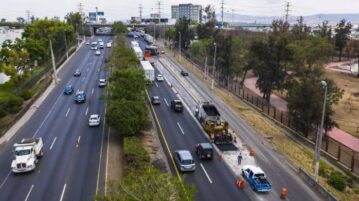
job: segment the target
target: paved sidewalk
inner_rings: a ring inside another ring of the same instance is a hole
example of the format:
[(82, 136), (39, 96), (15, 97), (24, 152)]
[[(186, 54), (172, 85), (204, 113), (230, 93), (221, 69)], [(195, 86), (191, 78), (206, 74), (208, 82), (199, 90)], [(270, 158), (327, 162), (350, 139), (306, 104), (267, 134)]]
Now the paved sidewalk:
[[(328, 136), (348, 147), (353, 150), (359, 152), (359, 139), (343, 131), (338, 128), (334, 127), (331, 131), (328, 132)], [(270, 99), (271, 104), (280, 110), (284, 111), (288, 111), (287, 106), (287, 102), (283, 99), (279, 97), (274, 94), (271, 95), (271, 101)], [(248, 88), (253, 92), (260, 96), (262, 96), (262, 95), (258, 88), (256, 88), (256, 82), (258, 78), (247, 78), (244, 83), (247, 88)]]

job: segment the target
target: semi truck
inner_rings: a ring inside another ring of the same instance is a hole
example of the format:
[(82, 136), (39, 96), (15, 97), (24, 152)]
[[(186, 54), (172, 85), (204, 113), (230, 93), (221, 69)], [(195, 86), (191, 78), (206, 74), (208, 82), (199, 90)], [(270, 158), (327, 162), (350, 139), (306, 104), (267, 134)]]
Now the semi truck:
[(141, 60), (143, 59), (143, 53), (140, 47), (133, 47), (133, 49), (138, 59)]
[(23, 139), (21, 142), (13, 144), (14, 148), (14, 158), (11, 165), (11, 169), (13, 173), (29, 172), (34, 170), (36, 167), (37, 162), (38, 164), (38, 159), (42, 157), (44, 153), (43, 152), (43, 143), (42, 138), (30, 138), (26, 139)]
[(261, 168), (251, 165), (247, 165), (242, 167), (242, 175), (248, 182), (251, 186), (254, 191), (261, 192), (267, 192), (271, 190), (272, 186), (268, 179), (267, 179), (265, 174)]
[(139, 61), (141, 62), (141, 66), (144, 71), (144, 74), (147, 81), (152, 82), (155, 80), (155, 74), (154, 69), (149, 61)]
[(199, 104), (196, 108), (196, 116), (199, 121), (208, 135), (209, 135), (212, 142), (218, 145), (220, 145), (233, 144), (234, 134), (232, 131), (230, 131), (228, 122), (224, 121), (221, 117), (221, 116), (216, 107), (212, 104), (208, 102), (204, 102)]

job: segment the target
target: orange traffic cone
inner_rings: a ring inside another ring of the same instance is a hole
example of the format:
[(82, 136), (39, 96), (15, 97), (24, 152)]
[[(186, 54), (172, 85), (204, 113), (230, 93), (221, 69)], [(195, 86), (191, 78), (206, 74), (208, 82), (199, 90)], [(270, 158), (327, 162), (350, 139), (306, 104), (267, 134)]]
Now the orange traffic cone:
[(245, 183), (243, 179), (237, 179), (236, 182), (236, 186), (241, 189), (245, 188), (244, 187), (244, 183)]

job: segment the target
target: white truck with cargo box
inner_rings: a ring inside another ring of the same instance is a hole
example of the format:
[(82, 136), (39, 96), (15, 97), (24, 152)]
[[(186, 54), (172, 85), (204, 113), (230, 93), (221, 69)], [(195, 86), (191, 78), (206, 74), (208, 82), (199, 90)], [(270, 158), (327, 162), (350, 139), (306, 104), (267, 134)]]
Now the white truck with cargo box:
[(155, 74), (154, 69), (150, 62), (148, 61), (141, 61), (141, 65), (143, 70), (144, 70), (144, 74), (147, 81), (152, 82), (155, 80)]
[(27, 138), (29, 139), (24, 139), (20, 142), (13, 145), (15, 150), (14, 151), (14, 160), (12, 161), (11, 168), (12, 172), (14, 173), (29, 172), (34, 170), (38, 161), (39, 158), (43, 156), (43, 143), (42, 138)]
[(138, 59), (141, 60), (143, 59), (143, 53), (140, 47), (133, 47), (133, 49)]

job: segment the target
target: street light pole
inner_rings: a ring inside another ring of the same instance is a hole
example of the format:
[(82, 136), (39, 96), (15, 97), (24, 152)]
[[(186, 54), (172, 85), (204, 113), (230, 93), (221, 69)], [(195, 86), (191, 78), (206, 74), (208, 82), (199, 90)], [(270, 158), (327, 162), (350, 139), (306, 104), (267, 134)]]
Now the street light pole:
[(66, 31), (65, 29), (64, 34), (65, 45), (66, 51), (66, 59), (68, 59), (68, 49), (66, 35)]
[(213, 73), (212, 78), (211, 88), (213, 91), (214, 85), (215, 73), (216, 63), (216, 59), (217, 45), (218, 44), (214, 43), (214, 49), (215, 47), (214, 52), (214, 59), (213, 66), (213, 70), (212, 75)]
[(51, 54), (52, 64), (53, 69), (54, 73), (53, 71), (53, 77), (56, 85), (58, 82), (58, 81), (56, 69), (55, 59), (52, 46), (52, 42), (50, 38), (49, 42)]
[(314, 154), (315, 164), (315, 178), (316, 182), (319, 182), (318, 174), (319, 172), (319, 168), (320, 152), (321, 148), (322, 138), (323, 133), (322, 133), (324, 125), (325, 113), (326, 106), (327, 90), (327, 82), (325, 81), (321, 81), (321, 84), (324, 89), (324, 100), (323, 105), (321, 122), (320, 127), (317, 134), (316, 139), (315, 150)]
[(181, 32), (177, 32), (179, 33), (179, 60), (181, 60)]

